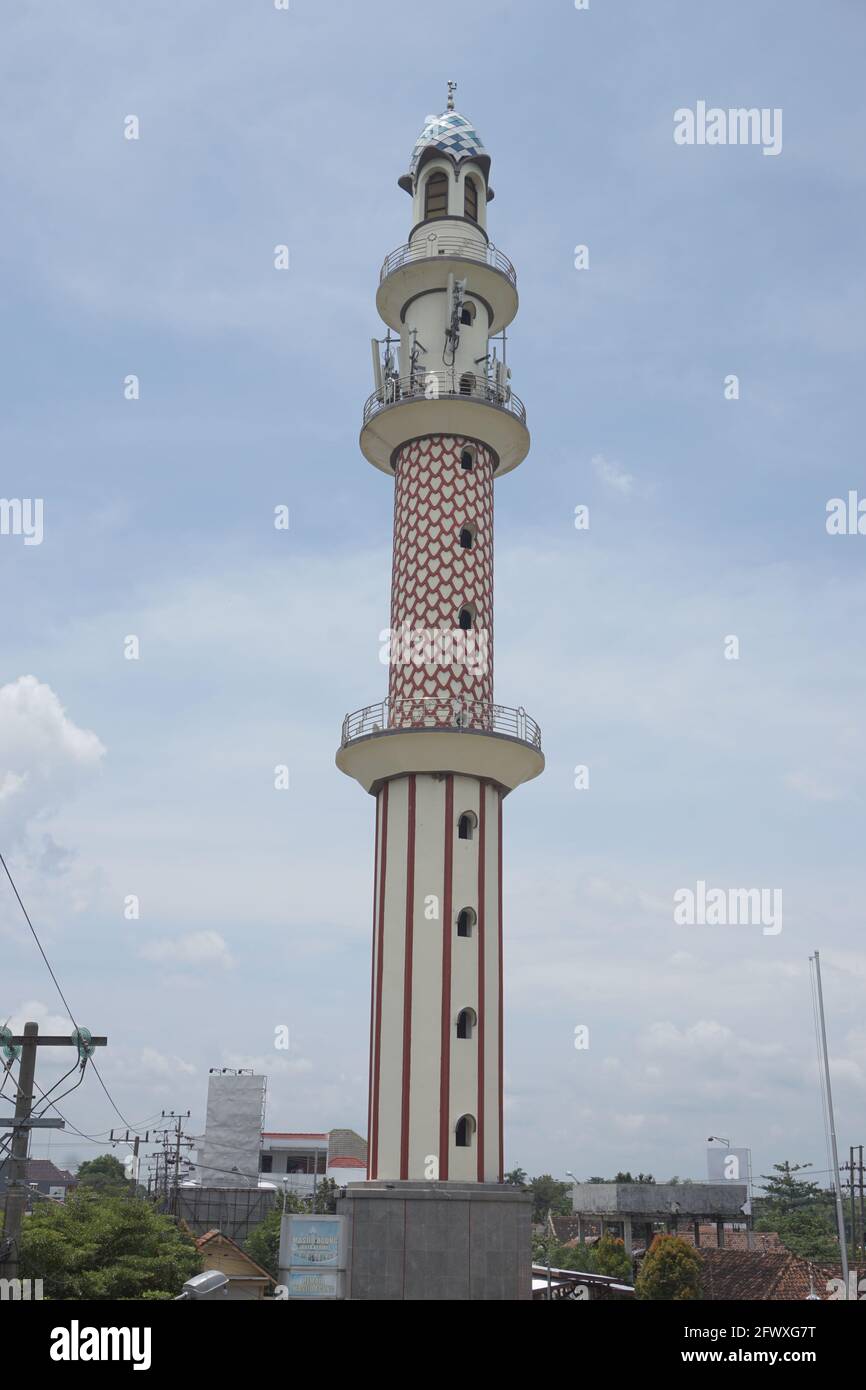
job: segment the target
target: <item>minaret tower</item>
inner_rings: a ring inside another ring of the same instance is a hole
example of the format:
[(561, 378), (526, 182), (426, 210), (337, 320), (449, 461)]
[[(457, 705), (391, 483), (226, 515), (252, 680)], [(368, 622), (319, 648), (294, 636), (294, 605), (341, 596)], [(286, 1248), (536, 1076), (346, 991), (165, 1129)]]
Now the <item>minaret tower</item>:
[(493, 499), (495, 482), (522, 462), (530, 448), (523, 404), (511, 390), (504, 335), (518, 308), (515, 269), (487, 237), (490, 159), (471, 123), (455, 110), (452, 82), (445, 113), (428, 117), (400, 186), (413, 198), (408, 242), (385, 258), (376, 304), (388, 333), (373, 343), (374, 391), (366, 402), (359, 446), (367, 460), (395, 481), (389, 697), (345, 717), (337, 764), (376, 799), (368, 1165), (368, 1179), (495, 1183), (503, 1180), (502, 804), (509, 791), (543, 771), (539, 726), (522, 710), (493, 702)]

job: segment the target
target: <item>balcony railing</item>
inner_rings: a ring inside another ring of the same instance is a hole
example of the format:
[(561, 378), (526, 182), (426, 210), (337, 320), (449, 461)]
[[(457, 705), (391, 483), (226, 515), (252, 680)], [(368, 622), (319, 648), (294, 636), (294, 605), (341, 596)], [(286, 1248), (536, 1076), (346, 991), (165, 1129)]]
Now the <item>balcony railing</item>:
[(390, 253), (385, 259), (380, 274), (380, 283), (405, 264), (442, 255), (469, 260), (485, 264), (502, 273), (516, 288), (516, 270), (508, 258), (493, 245), (456, 236), (437, 236), (428, 239), (403, 245)]
[(342, 747), (367, 736), (410, 730), (446, 730), (452, 732), (476, 732), (500, 734), (523, 742), (541, 752), (541, 732), (539, 726), (522, 707), (516, 709), (488, 702), (468, 699), (433, 697), (409, 697), (394, 701), (386, 699), (346, 715), (342, 728)]
[(363, 420), (365, 425), (378, 411), (409, 400), (461, 399), (479, 401), (499, 408), (513, 415), (525, 425), (526, 411), (524, 404), (508, 386), (502, 387), (490, 378), (470, 372), (459, 372), (454, 369), (436, 372), (427, 372), (419, 369), (413, 376), (404, 377), (390, 376), (385, 379), (383, 389), (372, 394), (365, 402)]

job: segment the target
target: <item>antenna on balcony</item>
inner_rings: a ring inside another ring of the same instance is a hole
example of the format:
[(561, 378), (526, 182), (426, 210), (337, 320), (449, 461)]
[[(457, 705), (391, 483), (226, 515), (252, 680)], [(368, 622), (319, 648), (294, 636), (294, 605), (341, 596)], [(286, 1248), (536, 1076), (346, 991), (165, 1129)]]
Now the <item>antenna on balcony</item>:
[[(447, 296), (446, 303), (448, 307), (449, 319), (445, 332), (445, 347), (443, 351), (443, 364), (453, 368), (460, 335), (460, 323), (467, 282), (465, 278), (457, 281), (453, 273), (449, 273), (447, 284)], [(446, 354), (450, 351), (451, 358), (450, 362), (446, 360)]]
[(381, 400), (384, 393), (384, 384), (381, 359), (379, 349), (379, 340), (372, 338), (371, 343), (373, 368), (374, 384), (377, 397)]

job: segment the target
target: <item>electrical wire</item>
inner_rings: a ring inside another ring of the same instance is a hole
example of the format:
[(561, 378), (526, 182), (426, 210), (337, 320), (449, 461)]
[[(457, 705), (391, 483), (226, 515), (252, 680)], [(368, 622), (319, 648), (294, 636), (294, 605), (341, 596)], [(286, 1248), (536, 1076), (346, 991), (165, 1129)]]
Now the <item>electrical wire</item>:
[[(36, 944), (59, 995), (78, 1034), (81, 1032), (73, 1013), (38, 936), (3, 855), (0, 851), (0, 864), (5, 872)], [(115, 1112), (128, 1129), (134, 1128), (119, 1109), (101, 1076), (94, 1059), (90, 1058), (95, 1076)]]

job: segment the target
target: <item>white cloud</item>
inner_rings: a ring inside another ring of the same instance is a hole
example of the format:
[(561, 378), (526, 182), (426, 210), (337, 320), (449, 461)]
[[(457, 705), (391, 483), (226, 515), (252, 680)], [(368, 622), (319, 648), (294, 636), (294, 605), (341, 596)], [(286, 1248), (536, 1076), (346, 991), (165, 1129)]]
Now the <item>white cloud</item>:
[(0, 830), (6, 843), (22, 837), (30, 821), (52, 811), (77, 792), (99, 767), (106, 751), (96, 734), (81, 728), (70, 719), (55, 692), (31, 674), (0, 687)]
[(607, 460), (601, 453), (591, 458), (591, 464), (596, 474), (600, 480), (614, 491), (624, 496), (630, 495), (634, 489), (635, 479), (632, 475), (624, 471), (617, 463)]
[(194, 966), (199, 965), (217, 965), (227, 969), (234, 964), (226, 942), (219, 932), (205, 930), (191, 933), (172, 939), (157, 940), (143, 944), (139, 952), (141, 958), (157, 963), (169, 962), (175, 964)]

